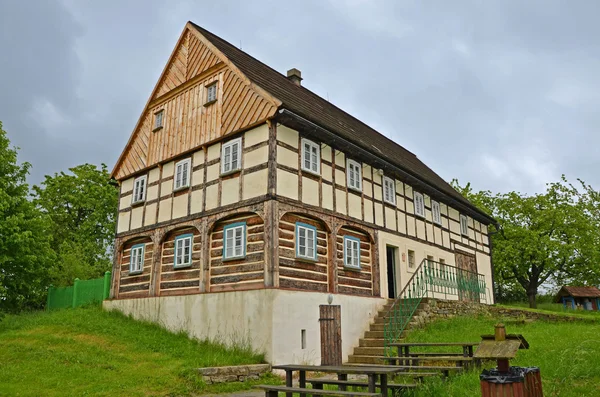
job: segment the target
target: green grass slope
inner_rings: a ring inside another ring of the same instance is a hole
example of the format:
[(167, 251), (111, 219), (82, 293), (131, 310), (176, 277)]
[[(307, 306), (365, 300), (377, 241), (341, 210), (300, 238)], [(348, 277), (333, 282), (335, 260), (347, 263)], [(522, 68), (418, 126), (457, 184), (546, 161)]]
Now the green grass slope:
[(109, 396), (186, 395), (208, 391), (219, 391), (247, 388), (252, 384), (242, 384), (223, 386), (219, 389), (204, 385), (195, 374), (194, 368), (202, 367), (259, 363), (264, 362), (263, 356), (244, 346), (228, 349), (219, 344), (191, 340), (184, 334), (173, 334), (153, 324), (135, 321), (118, 313), (103, 312), (99, 307), (87, 307), (77, 309), (34, 313), (17, 316), (6, 316), (0, 324), (0, 395), (41, 396), (55, 396), (104, 395)]

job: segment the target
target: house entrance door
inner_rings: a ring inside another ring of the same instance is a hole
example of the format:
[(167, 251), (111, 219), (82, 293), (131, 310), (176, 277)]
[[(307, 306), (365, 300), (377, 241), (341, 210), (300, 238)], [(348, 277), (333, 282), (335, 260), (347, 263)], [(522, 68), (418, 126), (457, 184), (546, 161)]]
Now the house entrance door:
[(455, 255), (456, 267), (458, 268), (457, 273), (458, 292), (459, 300), (466, 301), (479, 302), (479, 297), (477, 268), (476, 257), (472, 254), (456, 250)]
[(397, 297), (396, 273), (396, 254), (397, 248), (388, 246), (386, 246), (387, 275), (388, 291), (388, 298), (393, 299)]

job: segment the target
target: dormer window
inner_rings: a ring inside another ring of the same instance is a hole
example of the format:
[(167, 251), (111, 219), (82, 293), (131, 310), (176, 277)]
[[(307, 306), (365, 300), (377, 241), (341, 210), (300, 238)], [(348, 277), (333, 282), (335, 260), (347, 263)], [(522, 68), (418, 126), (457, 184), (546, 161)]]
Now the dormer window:
[(160, 129), (163, 128), (163, 122), (164, 110), (160, 110), (154, 114), (154, 128), (153, 130), (155, 131)]
[(205, 105), (208, 105), (217, 101), (217, 84), (216, 82), (212, 84), (207, 86), (206, 91), (207, 89), (207, 100)]

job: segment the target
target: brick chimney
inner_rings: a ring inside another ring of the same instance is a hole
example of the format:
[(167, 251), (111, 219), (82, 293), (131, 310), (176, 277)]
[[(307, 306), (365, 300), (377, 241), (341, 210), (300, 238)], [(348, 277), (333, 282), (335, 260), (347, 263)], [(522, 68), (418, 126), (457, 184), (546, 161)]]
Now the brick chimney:
[(301, 71), (295, 68), (293, 68), (287, 71), (287, 78), (295, 84), (299, 86), (301, 86), (302, 77), (301, 76)]

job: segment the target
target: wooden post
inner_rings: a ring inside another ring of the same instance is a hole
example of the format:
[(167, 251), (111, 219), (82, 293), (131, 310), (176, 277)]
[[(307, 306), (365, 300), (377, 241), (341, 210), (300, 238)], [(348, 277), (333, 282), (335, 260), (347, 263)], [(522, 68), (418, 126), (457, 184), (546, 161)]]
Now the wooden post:
[[(504, 324), (498, 323), (500, 324), (495, 325), (495, 341), (506, 341), (506, 332)], [(498, 359), (497, 362), (498, 371), (501, 373), (505, 373), (509, 372), (510, 365), (508, 359)]]
[(78, 290), (79, 278), (75, 278), (73, 287), (72, 302), (72, 308), (75, 308), (77, 303), (78, 297)]
[(320, 315), (319, 319), (320, 325), (321, 359), (321, 365), (334, 365), (338, 366), (342, 364), (342, 347), (341, 324), (341, 305), (319, 305)]

